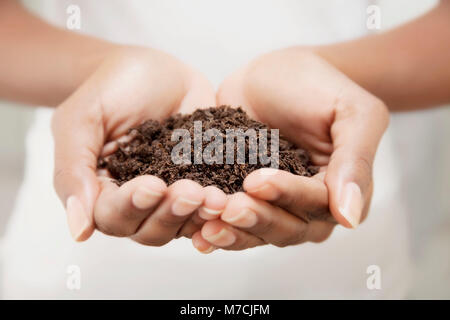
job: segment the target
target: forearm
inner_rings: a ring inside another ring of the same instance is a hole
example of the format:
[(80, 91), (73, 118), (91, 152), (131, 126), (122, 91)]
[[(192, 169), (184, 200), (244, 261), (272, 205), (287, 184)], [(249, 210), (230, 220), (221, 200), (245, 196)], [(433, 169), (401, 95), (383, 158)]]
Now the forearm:
[(344, 43), (319, 47), (314, 49), (319, 55), (323, 57), (360, 85), (379, 97), (386, 103), (391, 110), (399, 111), (431, 107), (450, 102), (450, 1), (446, 0), (425, 15), (407, 24), (388, 32)]
[(15, 1), (9, 0), (0, 0), (0, 98), (9, 100), (41, 105), (56, 106), (72, 93), (93, 71), (110, 51), (114, 49), (116, 45), (97, 39), (54, 27), (27, 12), (22, 6)]

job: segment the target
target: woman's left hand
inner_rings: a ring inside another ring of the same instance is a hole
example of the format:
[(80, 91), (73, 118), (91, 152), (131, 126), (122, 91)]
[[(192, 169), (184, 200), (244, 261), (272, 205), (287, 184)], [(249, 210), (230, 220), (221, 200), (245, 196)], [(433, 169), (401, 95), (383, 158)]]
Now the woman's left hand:
[(387, 126), (389, 114), (383, 102), (359, 86), (330, 64), (313, 52), (303, 48), (291, 48), (267, 54), (257, 59), (225, 80), (217, 95), (218, 104), (240, 105), (254, 118), (274, 128), (279, 128), (281, 133), (293, 142), (309, 151), (313, 162), (320, 167), (320, 173), (312, 178), (298, 176), (282, 171), (275, 172), (271, 169), (261, 169), (250, 174), (244, 181), (244, 192), (229, 196), (228, 203), (220, 220), (207, 222), (193, 237), (194, 246), (204, 253), (216, 247), (239, 250), (268, 243), (280, 246), (297, 244), (307, 241), (324, 241), (331, 233), (336, 223), (354, 229), (367, 215), (373, 189), (372, 166), (378, 144)]

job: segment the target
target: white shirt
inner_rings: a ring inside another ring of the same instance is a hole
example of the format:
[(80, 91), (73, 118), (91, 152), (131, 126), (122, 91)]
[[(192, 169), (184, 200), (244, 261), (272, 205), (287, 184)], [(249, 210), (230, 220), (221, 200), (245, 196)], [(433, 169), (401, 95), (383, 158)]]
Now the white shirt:
[[(208, 255), (198, 254), (187, 239), (176, 240), (163, 247), (146, 247), (125, 239), (108, 237), (98, 232), (84, 244), (74, 243), (69, 234), (63, 209), (52, 187), (53, 148), (49, 125), (51, 110), (44, 108), (36, 112), (36, 119), (28, 134), (26, 145), (27, 153), (25, 175), (5, 240), (4, 265), (2, 288), (5, 298), (179, 298), (192, 299), (201, 298), (266, 299), (301, 298), (402, 298), (409, 286), (409, 265), (407, 227), (405, 212), (399, 200), (399, 186), (388, 135), (383, 139), (375, 164), (375, 189), (370, 216), (356, 231), (337, 227), (330, 238), (322, 244), (306, 244), (280, 249), (269, 245), (241, 252), (218, 251)], [(69, 4), (77, 4), (81, 10), (81, 31), (116, 42), (128, 43), (158, 48), (172, 54), (204, 73), (217, 86), (224, 77), (259, 54), (286, 46), (326, 43), (354, 38), (362, 35), (367, 31), (365, 27), (367, 2), (358, 0), (315, 1), (275, 0), (220, 1), (204, 0), (139, 1), (101, 0), (93, 1), (44, 1), (43, 16), (62, 26), (66, 26), (66, 9)], [(381, 290), (369, 290), (367, 286), (367, 270), (373, 264), (381, 269)], [(70, 290), (66, 285), (73, 275), (67, 273), (71, 265), (78, 266), (81, 273), (81, 290)]]

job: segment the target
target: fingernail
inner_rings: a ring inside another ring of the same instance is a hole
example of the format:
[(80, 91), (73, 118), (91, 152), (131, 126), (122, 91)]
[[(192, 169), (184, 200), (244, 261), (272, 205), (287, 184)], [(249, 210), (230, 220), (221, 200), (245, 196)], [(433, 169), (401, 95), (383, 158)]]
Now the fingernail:
[(224, 228), (221, 231), (215, 234), (210, 235), (206, 234), (202, 234), (202, 235), (208, 242), (213, 243), (218, 246), (225, 247), (233, 244), (236, 240), (236, 239), (235, 235), (231, 232)]
[(191, 200), (181, 197), (176, 199), (172, 206), (172, 213), (175, 215), (180, 216), (184, 216), (190, 214), (195, 210), (201, 205), (201, 202)]
[(202, 250), (197, 249), (200, 253), (204, 254), (208, 254), (214, 251), (215, 249), (215, 247), (213, 246), (211, 246), (207, 249), (202, 251)]
[(203, 219), (207, 220), (218, 216), (222, 213), (222, 210), (215, 210), (204, 207), (201, 207), (198, 212), (199, 212), (199, 216)]
[(358, 185), (354, 182), (350, 182), (345, 185), (344, 189), (340, 198), (339, 205), (339, 210), (343, 217), (350, 223), (353, 228), (355, 228), (359, 225), (361, 217), (363, 206), (363, 201), (361, 191)]
[(154, 191), (148, 188), (143, 187), (139, 187), (135, 191), (132, 196), (132, 202), (135, 207), (142, 210), (148, 209), (155, 205), (161, 198), (163, 194), (160, 192)]
[(205, 241), (199, 241), (198, 237), (195, 236), (195, 234), (192, 238), (192, 242), (194, 247), (195, 248), (201, 253), (206, 254), (210, 253), (216, 249), (213, 245), (210, 245), (204, 249), (201, 249), (202, 246), (204, 248)]
[(198, 250), (197, 251), (201, 253), (206, 254), (213, 252), (213, 251), (217, 249), (213, 246), (209, 246), (208, 248), (204, 250), (199, 250), (201, 249), (196, 247), (194, 248)]
[(66, 210), (69, 228), (70, 232), (72, 236), (75, 241), (79, 241), (83, 239), (84, 235), (90, 228), (91, 224), (80, 200), (75, 196), (71, 196), (67, 199), (66, 206)]
[(233, 225), (238, 227), (249, 228), (254, 226), (257, 222), (257, 216), (255, 212), (250, 209), (246, 208), (235, 215), (233, 212), (226, 212), (222, 215), (221, 219), (226, 222)]

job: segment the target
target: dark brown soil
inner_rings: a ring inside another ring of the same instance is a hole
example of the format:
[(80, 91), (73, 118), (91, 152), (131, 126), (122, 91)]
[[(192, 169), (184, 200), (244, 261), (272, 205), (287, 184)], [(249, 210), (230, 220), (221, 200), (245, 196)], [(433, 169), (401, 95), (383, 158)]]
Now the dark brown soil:
[[(260, 129), (269, 129), (265, 124), (251, 119), (247, 115), (240, 107), (236, 109), (224, 106), (206, 109), (200, 109), (189, 115), (182, 115), (178, 114), (167, 119), (161, 123), (153, 120), (149, 120), (130, 130), (129, 134), (133, 137), (131, 141), (120, 145), (117, 151), (108, 157), (99, 161), (99, 167), (108, 169), (110, 173), (119, 185), (137, 176), (146, 174), (158, 176), (169, 185), (174, 182), (181, 179), (191, 179), (204, 186), (215, 185), (228, 194), (243, 190), (242, 186), (244, 178), (251, 172), (257, 169), (271, 165), (261, 165), (259, 159), (257, 164), (225, 164), (225, 157), (224, 164), (194, 164), (194, 150), (193, 145), (194, 121), (202, 120), (203, 132), (210, 128), (220, 129), (224, 137), (226, 129), (241, 129), (245, 131), (249, 128)], [(279, 142), (279, 169), (303, 176), (311, 176), (317, 173), (317, 167), (313, 166), (306, 151), (296, 147), (280, 135)], [(191, 134), (192, 143), (191, 164), (174, 164), (171, 157), (172, 149), (179, 141), (171, 142), (172, 131), (178, 128), (188, 129)], [(268, 148), (270, 152), (270, 134), (268, 134)], [(248, 150), (248, 142), (247, 140), (246, 155)]]

